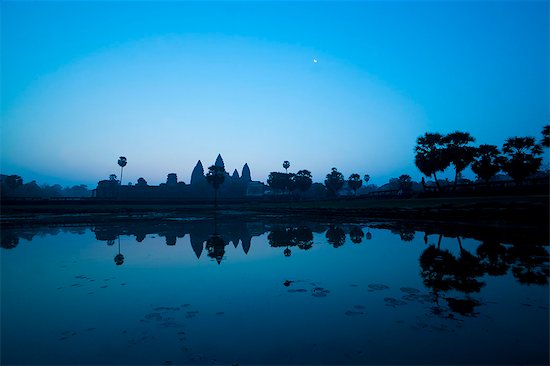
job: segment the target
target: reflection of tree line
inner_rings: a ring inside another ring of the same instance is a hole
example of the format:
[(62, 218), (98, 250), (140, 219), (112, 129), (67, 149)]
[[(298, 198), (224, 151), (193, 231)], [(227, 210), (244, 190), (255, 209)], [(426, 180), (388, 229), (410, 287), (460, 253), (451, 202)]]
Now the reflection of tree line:
[[(267, 232), (269, 245), (275, 248), (286, 248), (283, 252), (286, 257), (291, 255), (291, 249), (308, 250), (314, 246), (314, 233), (323, 234), (330, 245), (337, 249), (345, 244), (347, 236), (353, 244), (359, 244), (364, 240), (369, 240), (373, 237), (368, 227), (364, 230), (361, 225), (345, 224), (321, 224), (305, 223), (290, 225), (282, 223), (266, 224), (262, 222), (228, 221), (216, 224), (210, 220), (194, 221), (156, 222), (138, 222), (121, 225), (98, 225), (91, 227), (97, 239), (113, 246), (121, 236), (134, 236), (138, 243), (143, 241), (147, 235), (157, 235), (165, 238), (165, 244), (171, 246), (176, 245), (177, 239), (188, 235), (193, 250), (198, 259), (205, 250), (208, 256), (220, 263), (225, 255), (225, 247), (231, 243), (237, 248), (239, 244), (246, 255), (250, 250), (252, 237), (261, 235)], [(455, 238), (459, 251), (457, 256), (441, 246), (444, 235), (438, 233), (432, 228), (425, 228), (424, 242), (427, 246), (429, 236), (437, 235), (437, 244), (430, 244), (420, 256), (421, 275), (426, 286), (436, 294), (454, 290), (467, 294), (478, 292), (485, 284), (480, 280), (484, 275), (495, 276), (504, 275), (511, 269), (513, 275), (521, 284), (547, 284), (549, 275), (548, 252), (545, 245), (536, 245), (523, 239), (516, 244), (504, 244), (490, 236), (475, 239), (482, 241), (474, 254), (463, 248), (459, 233), (459, 228), (446, 228), (445, 237)], [(77, 234), (84, 234), (85, 227), (69, 228), (4, 228), (0, 231), (2, 248), (11, 249), (17, 246), (20, 238), (31, 240), (36, 235), (57, 234), (62, 230)], [(415, 238), (415, 231), (413, 227), (398, 223), (379, 227), (389, 229), (407, 243)], [(121, 265), (124, 261), (124, 257), (119, 248), (116, 263)]]
[[(471, 314), (480, 303), (469, 295), (477, 293), (486, 285), (481, 279), (484, 275), (493, 276), (501, 276), (506, 274), (510, 268), (515, 279), (522, 284), (531, 285), (546, 285), (550, 274), (548, 263), (548, 252), (544, 246), (525, 243), (514, 245), (504, 245), (488, 238), (478, 246), (475, 254), (463, 248), (460, 236), (455, 237), (459, 250), (458, 255), (454, 255), (450, 250), (441, 248), (443, 234), (438, 234), (437, 244), (430, 244), (423, 252), (420, 257), (421, 276), (426, 287), (432, 290), (437, 303), (440, 296), (444, 298), (453, 311), (463, 314)], [(465, 295), (464, 299), (459, 299), (444, 295), (454, 290)], [(428, 234), (424, 238), (426, 245), (428, 241)]]

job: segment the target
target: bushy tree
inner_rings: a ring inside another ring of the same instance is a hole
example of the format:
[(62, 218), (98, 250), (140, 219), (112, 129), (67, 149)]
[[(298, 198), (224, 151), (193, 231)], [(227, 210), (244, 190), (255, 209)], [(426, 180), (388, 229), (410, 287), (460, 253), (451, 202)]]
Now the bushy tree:
[(271, 172), (268, 177), (267, 182), (270, 187), (276, 190), (283, 192), (289, 192), (294, 190), (295, 186), (294, 178), (294, 174), (283, 173), (277, 172)]
[(326, 175), (326, 179), (324, 183), (331, 195), (335, 196), (339, 190), (343, 187), (344, 181), (344, 176), (334, 167), (333, 167), (330, 173)]
[(349, 187), (353, 190), (354, 194), (355, 195), (356, 195), (356, 191), (362, 186), (362, 181), (360, 175), (356, 173), (354, 173), (350, 175), (348, 180), (347, 182)]
[(476, 150), (475, 156), (474, 160), (472, 164), (472, 171), (476, 174), (478, 178), (483, 180), (488, 183), (500, 170), (503, 162), (503, 159), (497, 146), (492, 145), (482, 144)]
[(444, 171), (450, 164), (444, 145), (443, 136), (438, 133), (426, 133), (426, 134), (417, 138), (417, 144), (415, 148), (415, 164), (422, 173), (428, 177), (433, 176), (438, 189), (441, 189), (436, 174), (437, 172)]
[(304, 192), (306, 191), (311, 187), (312, 183), (312, 176), (310, 171), (306, 170), (299, 170), (294, 177), (295, 188), (296, 187), (300, 192)]
[(365, 182), (366, 185), (368, 183), (370, 179), (370, 175), (369, 174), (365, 174), (363, 178)]
[(142, 177), (138, 178), (136, 186), (140, 187), (144, 187), (148, 185), (146, 180)]
[(528, 176), (537, 172), (541, 165), (543, 159), (539, 156), (542, 152), (542, 148), (535, 141), (534, 137), (513, 137), (506, 140), (502, 149), (505, 159), (502, 164), (502, 170), (508, 174), (519, 185), (521, 185), (524, 179)]
[(412, 178), (408, 175), (404, 174), (400, 176), (397, 180), (398, 189), (404, 192), (408, 192), (412, 191)]

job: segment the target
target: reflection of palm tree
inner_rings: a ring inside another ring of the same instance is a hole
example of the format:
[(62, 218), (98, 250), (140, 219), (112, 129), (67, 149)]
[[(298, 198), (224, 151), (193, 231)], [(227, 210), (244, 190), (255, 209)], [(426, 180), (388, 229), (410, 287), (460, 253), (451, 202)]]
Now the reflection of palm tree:
[(508, 251), (508, 257), (512, 263), (512, 271), (513, 275), (520, 283), (529, 285), (533, 284), (540, 285), (546, 285), (548, 282), (548, 276), (550, 275), (550, 271), (548, 265), (549, 260), (547, 250), (542, 246), (525, 243), (521, 243), (512, 246)]
[(294, 235), (293, 242), (299, 249), (306, 250), (310, 249), (313, 245), (313, 235), (311, 229), (305, 226), (301, 226), (293, 230), (293, 237)]
[(350, 238), (351, 241), (355, 244), (360, 244), (362, 241), (362, 239), (365, 235), (360, 226), (354, 225), (351, 229), (349, 234)]
[(327, 231), (325, 236), (326, 236), (328, 242), (335, 248), (337, 248), (341, 246), (345, 243), (345, 231), (341, 228), (339, 226), (331, 225)]
[(207, 255), (211, 258), (215, 259), (219, 265), (222, 260), (225, 253), (225, 242), (219, 234), (214, 234), (209, 237), (206, 243), (206, 248), (208, 253)]
[(367, 227), (367, 233), (365, 235), (365, 239), (367, 240), (371, 240), (372, 238), (372, 233), (371, 235), (370, 230), (368, 226)]
[(476, 251), (478, 256), (480, 259), (480, 264), (483, 266), (486, 273), (491, 276), (497, 276), (506, 274), (509, 268), (509, 264), (507, 262), (507, 250), (505, 246), (493, 240), (488, 240), (480, 244)]
[(205, 247), (208, 253), (207, 255), (211, 258), (215, 259), (220, 265), (225, 253), (225, 246), (226, 244), (222, 237), (218, 234), (217, 215), (218, 214), (214, 213), (214, 234), (210, 236), (206, 243)]
[(126, 157), (122, 156), (118, 158), (118, 164), (121, 168), (120, 183), (121, 186), (122, 184), (122, 180), (123, 168), (127, 165), (127, 161)]
[(431, 245), (420, 255), (421, 276), (426, 287), (431, 288), (434, 292), (447, 291), (452, 288), (453, 280), (453, 270), (456, 260), (452, 254), (447, 250), (441, 250), (438, 246), (437, 248), (433, 245)]
[(10, 232), (6, 230), (2, 230), (1, 232), (0, 230), (1, 240), (1, 247), (5, 249), (12, 249), (16, 247), (19, 243), (19, 237)]
[(118, 253), (115, 257), (114, 260), (116, 265), (122, 265), (124, 262), (124, 256), (121, 254), (120, 249), (120, 235), (118, 238)]
[(287, 247), (284, 251), (284, 256), (286, 257), (290, 257), (291, 253), (291, 250)]

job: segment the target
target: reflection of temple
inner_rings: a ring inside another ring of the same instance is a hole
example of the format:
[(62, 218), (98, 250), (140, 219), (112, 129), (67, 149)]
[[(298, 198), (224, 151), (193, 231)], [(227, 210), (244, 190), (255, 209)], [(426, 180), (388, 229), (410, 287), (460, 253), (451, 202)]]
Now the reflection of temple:
[[(142, 242), (147, 235), (157, 235), (165, 238), (165, 244), (171, 246), (177, 244), (177, 240), (189, 235), (190, 244), (197, 258), (201, 257), (202, 253), (205, 249), (211, 251), (215, 243), (216, 249), (216, 258), (220, 260), (223, 258), (223, 254), (219, 258), (219, 253), (226, 251), (220, 247), (220, 242), (224, 242), (223, 247), (231, 242), (236, 249), (241, 242), (242, 251), (246, 254), (250, 251), (252, 237), (261, 235), (266, 232), (266, 227), (261, 223), (249, 223), (241, 221), (230, 221), (219, 224), (214, 227), (214, 223), (210, 220), (198, 220), (190, 222), (170, 222), (170, 221), (150, 223), (128, 223), (123, 226), (106, 224), (93, 226), (92, 230), (95, 234), (97, 240), (104, 241), (113, 241), (120, 235), (135, 236), (137, 242)], [(210, 248), (207, 244), (214, 235), (220, 237), (221, 241), (217, 240), (211, 243)], [(213, 235), (214, 230), (218, 232)]]
[[(127, 199), (156, 198), (177, 198), (181, 199), (210, 198), (213, 196), (213, 189), (207, 182), (205, 176), (205, 170), (200, 159), (193, 170), (191, 176), (191, 180), (189, 185), (177, 181), (177, 175), (173, 173), (168, 174), (166, 183), (156, 186), (149, 186), (144, 180), (140, 179), (137, 184), (120, 186), (116, 180), (103, 180), (99, 182), (95, 192), (96, 198), (110, 198), (114, 197)], [(258, 181), (252, 181), (249, 165), (245, 163), (242, 168), (240, 177), (236, 168), (231, 175), (226, 172), (224, 183), (220, 186), (219, 193), (219, 198), (233, 198), (256, 197), (263, 196), (265, 185)], [(214, 165), (221, 167), (225, 170), (224, 160), (219, 154)]]

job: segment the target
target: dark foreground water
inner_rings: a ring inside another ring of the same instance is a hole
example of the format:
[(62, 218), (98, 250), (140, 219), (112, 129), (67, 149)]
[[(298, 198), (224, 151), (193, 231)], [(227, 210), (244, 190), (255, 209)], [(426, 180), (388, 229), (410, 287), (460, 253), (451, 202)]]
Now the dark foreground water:
[(401, 224), (321, 224), (236, 220), (184, 220), (62, 228), (3, 228), (1, 256), (1, 364), (360, 364), (549, 364), (549, 335), (548, 242), (539, 243), (520, 233), (511, 240), (481, 234), (475, 239), (435, 229), (423, 233)]

